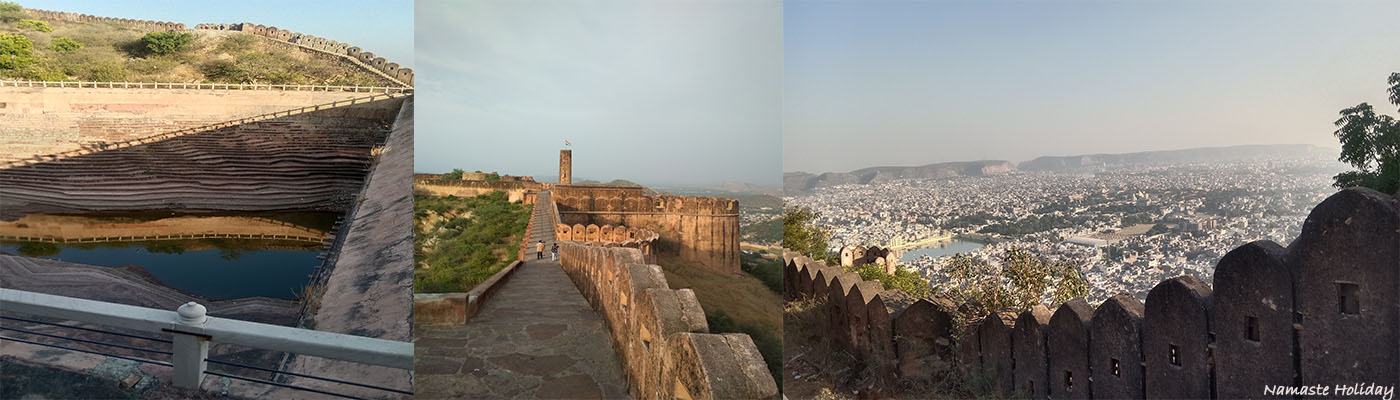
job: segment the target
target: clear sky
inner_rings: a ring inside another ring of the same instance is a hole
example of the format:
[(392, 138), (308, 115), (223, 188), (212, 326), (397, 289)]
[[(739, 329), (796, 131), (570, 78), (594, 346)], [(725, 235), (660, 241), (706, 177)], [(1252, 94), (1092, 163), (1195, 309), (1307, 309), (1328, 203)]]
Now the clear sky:
[(192, 28), (199, 23), (227, 23), (250, 22), (317, 36), (351, 44), (406, 67), (414, 67), (413, 0), (372, 0), (346, 1), (324, 0), (245, 0), (223, 1), (137, 0), (11, 0), (29, 8), (81, 13), (100, 16), (152, 20), (183, 23)]
[(780, 183), (782, 15), (780, 2), (770, 1), (480, 1), (419, 0), (417, 4), (417, 37), (415, 170), (440, 173), (456, 168), (553, 178), (557, 173), (557, 156), (566, 139), (573, 143), (575, 179), (608, 180), (620, 178), (652, 185), (702, 185), (734, 181), (777, 187)]
[(1340, 147), (1332, 134), (1338, 111), (1365, 101), (1394, 116), (1396, 109), (1386, 101), (1386, 78), (1400, 67), (1400, 2), (1067, 2), (921, 2), (789, 1), (784, 4), (784, 171), (844, 171), (878, 165), (917, 165), (949, 161), (1003, 159), (1018, 162), (1045, 155), (1143, 151), (1240, 144), (1301, 143)]

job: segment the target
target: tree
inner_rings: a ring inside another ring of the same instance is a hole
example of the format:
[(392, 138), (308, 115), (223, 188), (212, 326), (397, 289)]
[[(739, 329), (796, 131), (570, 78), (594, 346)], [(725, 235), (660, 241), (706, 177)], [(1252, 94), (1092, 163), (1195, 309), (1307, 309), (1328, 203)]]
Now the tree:
[(823, 227), (817, 226), (814, 222), (821, 214), (805, 207), (791, 207), (785, 209), (783, 220), (783, 234), (782, 247), (789, 249), (819, 260), (828, 260), (827, 248), (830, 236), (829, 230)]
[(0, 1), (0, 22), (15, 22), (26, 18), (29, 16), (23, 10), (22, 6), (14, 2)]
[(974, 310), (973, 314), (984, 314), (989, 311), (1007, 311), (1019, 313), (1045, 301), (1045, 293), (1051, 289), (1052, 296), (1048, 299), (1057, 304), (1088, 294), (1088, 282), (1078, 270), (1079, 261), (1070, 259), (1050, 259), (1022, 249), (1011, 249), (1000, 255), (998, 266), (965, 254), (954, 255), (944, 267), (949, 274), (949, 282), (944, 291), (960, 303), (981, 305), (983, 310)]
[(32, 54), (33, 46), (33, 41), (26, 36), (15, 34), (5, 34), (0, 36), (0, 69), (15, 69), (22, 68), (31, 64), (36, 61)]
[(440, 179), (453, 180), (458, 180), (462, 179), (462, 175), (464, 174), (464, 171), (460, 169), (454, 169), (449, 173), (443, 174)]
[(188, 49), (193, 41), (193, 35), (189, 33), (177, 32), (158, 32), (146, 34), (140, 40), (145, 49), (152, 53), (160, 55), (177, 53)]
[[(1350, 164), (1357, 169), (1341, 173), (1334, 177), (1334, 186), (1341, 188), (1357, 186), (1368, 187), (1384, 193), (1400, 193), (1400, 122), (1390, 116), (1376, 113), (1371, 105), (1364, 102), (1356, 106), (1339, 111), (1341, 117), (1334, 124), (1339, 127), (1334, 133), (1343, 146), (1338, 160)], [(1390, 84), (1389, 101), (1400, 108), (1400, 73), (1392, 73), (1388, 80)]]

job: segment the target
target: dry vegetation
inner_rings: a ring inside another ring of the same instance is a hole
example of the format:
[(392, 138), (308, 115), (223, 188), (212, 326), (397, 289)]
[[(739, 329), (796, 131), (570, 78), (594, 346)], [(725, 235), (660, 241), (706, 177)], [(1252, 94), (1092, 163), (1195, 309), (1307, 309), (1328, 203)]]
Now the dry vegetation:
[(240, 32), (230, 31), (190, 31), (192, 41), (187, 49), (171, 54), (154, 54), (141, 44), (141, 38), (151, 32), (109, 22), (84, 22), (44, 21), (50, 30), (46, 32), (20, 20), (8, 21), (0, 20), (0, 35), (21, 35), (32, 41), (32, 62), (13, 68), (0, 68), (0, 78), (58, 81), (143, 82), (341, 85), (373, 86), (386, 83), (382, 78), (335, 58)]
[(728, 274), (716, 272), (692, 264), (677, 257), (662, 255), (658, 260), (665, 274), (669, 286), (674, 289), (691, 288), (705, 311), (711, 333), (746, 333), (752, 338), (766, 362), (775, 380), (781, 381), (781, 365), (783, 315), (781, 296), (758, 279), (748, 274)]

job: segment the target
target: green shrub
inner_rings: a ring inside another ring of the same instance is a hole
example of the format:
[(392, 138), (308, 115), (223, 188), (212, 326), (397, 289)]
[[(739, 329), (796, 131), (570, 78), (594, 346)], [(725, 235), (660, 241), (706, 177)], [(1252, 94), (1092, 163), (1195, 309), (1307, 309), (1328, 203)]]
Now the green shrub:
[(41, 32), (51, 32), (52, 28), (45, 21), (28, 19), (24, 19), (17, 22), (17, 27), (24, 29), (30, 29)]
[(145, 50), (155, 54), (161, 55), (178, 53), (189, 49), (193, 41), (193, 35), (189, 33), (177, 32), (158, 32), (147, 34), (140, 39), (140, 42), (143, 46)]
[(454, 169), (450, 172), (442, 175), (440, 179), (456, 180), (460, 180), (465, 172), (460, 169)]
[(18, 69), (32, 64), (36, 61), (32, 54), (33, 46), (33, 41), (26, 36), (15, 34), (0, 35), (0, 69)]
[(60, 37), (54, 39), (50, 47), (52, 50), (60, 52), (73, 52), (82, 48), (83, 44), (75, 40), (64, 37)]
[(22, 20), (28, 17), (21, 6), (18, 3), (5, 1), (0, 1), (0, 22), (12, 22)]

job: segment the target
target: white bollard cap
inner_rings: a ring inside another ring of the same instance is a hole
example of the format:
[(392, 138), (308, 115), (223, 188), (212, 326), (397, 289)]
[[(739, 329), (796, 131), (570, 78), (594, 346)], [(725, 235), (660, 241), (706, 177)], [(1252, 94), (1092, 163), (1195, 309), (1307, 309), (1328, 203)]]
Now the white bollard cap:
[(179, 317), (179, 322), (188, 325), (201, 325), (207, 320), (206, 313), (207, 312), (206, 307), (195, 302), (192, 301), (180, 306), (177, 310)]

